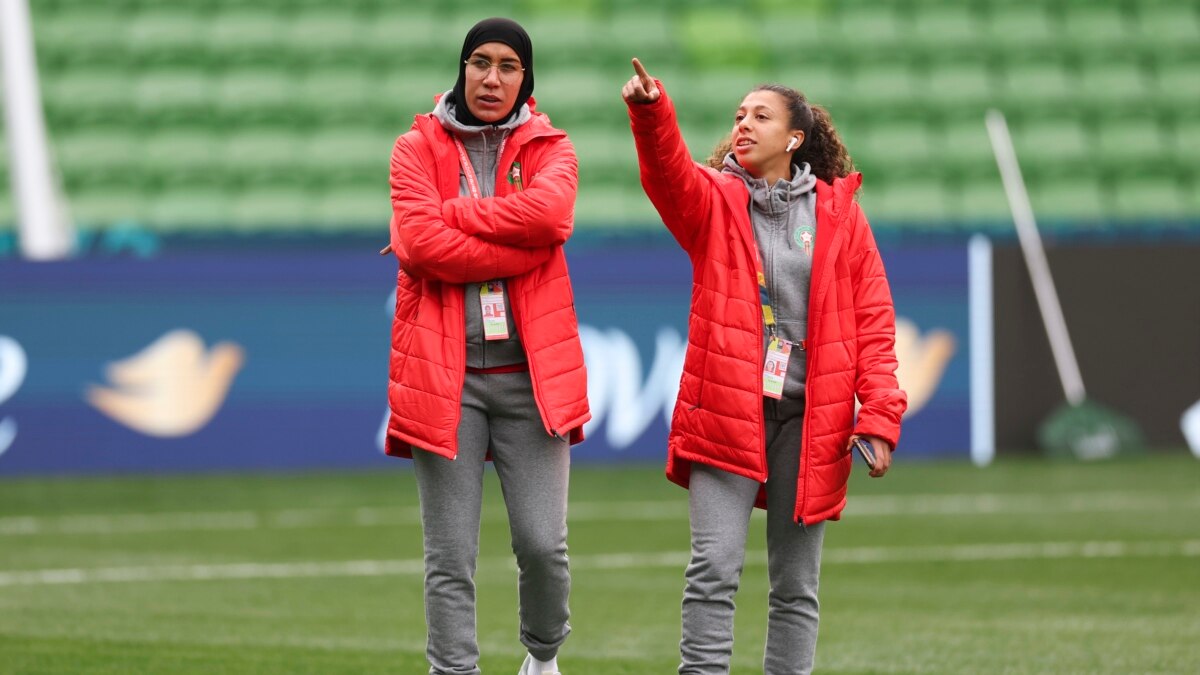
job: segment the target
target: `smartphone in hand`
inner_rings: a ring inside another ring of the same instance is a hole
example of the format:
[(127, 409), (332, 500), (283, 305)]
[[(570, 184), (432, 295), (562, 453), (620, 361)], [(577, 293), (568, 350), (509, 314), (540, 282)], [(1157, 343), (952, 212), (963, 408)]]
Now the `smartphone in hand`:
[(876, 456), (872, 445), (867, 441), (860, 437), (856, 437), (853, 442), (855, 448), (863, 458), (869, 468), (873, 470), (876, 464)]

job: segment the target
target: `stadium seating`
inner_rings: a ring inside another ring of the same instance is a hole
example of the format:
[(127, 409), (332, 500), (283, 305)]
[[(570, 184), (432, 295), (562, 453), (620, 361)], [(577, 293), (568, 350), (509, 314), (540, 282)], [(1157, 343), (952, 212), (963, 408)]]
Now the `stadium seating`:
[[(454, 0), (424, 4), (374, 0), (111, 0), (40, 0), (31, 3), (45, 108), (55, 156), (77, 220), (86, 227), (133, 220), (159, 230), (382, 229), (387, 223), (387, 160), (392, 141), (453, 82), (461, 36), (477, 18), (506, 13), (524, 22), (535, 42), (538, 105), (572, 135), (580, 155), (579, 226), (655, 227), (656, 216), (642, 193), (619, 87), (630, 76), (629, 57), (638, 55), (678, 99), (681, 124), (694, 156), (702, 160), (727, 129), (741, 94), (765, 80), (796, 86), (830, 109), (865, 177), (863, 202), (881, 227), (918, 225), (955, 231), (993, 228), (1009, 215), (982, 117), (990, 106), (1006, 112), (1037, 212), (1060, 226), (1145, 218), (1197, 219), (1200, 210), (1200, 7), (1193, 0), (860, 0), (757, 0), (753, 2), (606, 0)], [(0, 198), (0, 223), (12, 223), (12, 195)]]

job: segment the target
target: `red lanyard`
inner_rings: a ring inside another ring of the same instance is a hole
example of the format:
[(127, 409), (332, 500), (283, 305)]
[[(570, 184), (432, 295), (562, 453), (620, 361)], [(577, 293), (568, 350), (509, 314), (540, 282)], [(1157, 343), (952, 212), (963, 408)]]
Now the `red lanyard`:
[[(453, 139), (459, 155), (461, 169), (466, 179), (468, 189), (472, 197), (478, 199), (482, 198), (482, 194), (476, 179), (475, 171), (464, 145), (456, 135)], [(507, 139), (506, 136), (501, 142), (497, 152), (497, 163), (502, 156)]]

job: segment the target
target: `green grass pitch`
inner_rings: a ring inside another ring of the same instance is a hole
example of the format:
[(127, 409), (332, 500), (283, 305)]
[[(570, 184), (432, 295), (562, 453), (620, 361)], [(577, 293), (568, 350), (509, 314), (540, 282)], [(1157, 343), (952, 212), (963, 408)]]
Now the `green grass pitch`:
[[(424, 618), (421, 597), (421, 538), (414, 481), (406, 462), (370, 473), (0, 480), (0, 673), (424, 673)], [(1192, 673), (1200, 671), (1200, 462), (1181, 453), (1087, 465), (1009, 460), (985, 470), (958, 463), (899, 462), (887, 478), (875, 481), (856, 471), (844, 520), (827, 529), (821, 590), (822, 616), (817, 673)], [(682, 576), (688, 548), (686, 493), (663, 479), (660, 467), (608, 468), (578, 465), (572, 477), (569, 543), (573, 568), (572, 635), (559, 657), (566, 675), (663, 675), (675, 672)], [(479, 638), (484, 673), (515, 673), (524, 653), (517, 639), (515, 574), (499, 487), (489, 471), (477, 582)], [(767, 591), (763, 518), (756, 514), (738, 602), (733, 673), (761, 673)]]

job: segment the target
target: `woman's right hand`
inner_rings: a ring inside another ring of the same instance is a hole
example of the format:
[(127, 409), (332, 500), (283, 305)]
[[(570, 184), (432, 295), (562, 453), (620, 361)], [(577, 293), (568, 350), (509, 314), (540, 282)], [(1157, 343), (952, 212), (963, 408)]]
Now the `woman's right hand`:
[(657, 101), (662, 94), (655, 81), (648, 73), (636, 57), (631, 60), (636, 73), (622, 88), (622, 96), (627, 103), (647, 104)]

